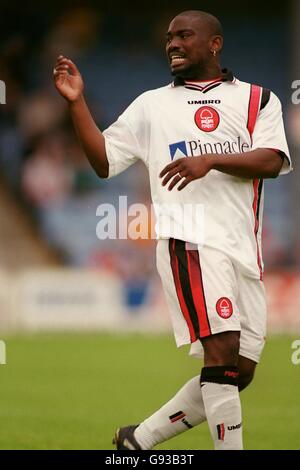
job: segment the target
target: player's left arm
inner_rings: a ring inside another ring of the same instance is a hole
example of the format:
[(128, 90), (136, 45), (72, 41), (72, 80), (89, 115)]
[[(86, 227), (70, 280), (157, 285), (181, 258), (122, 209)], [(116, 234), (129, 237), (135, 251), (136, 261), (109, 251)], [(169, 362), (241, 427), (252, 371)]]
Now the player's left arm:
[(255, 150), (241, 154), (223, 155), (209, 154), (196, 157), (192, 157), (179, 159), (166, 166), (160, 175), (164, 187), (170, 180), (172, 180), (168, 188), (170, 190), (182, 179), (181, 183), (178, 187), (179, 191), (192, 181), (203, 177), (212, 169), (238, 177), (251, 179), (258, 178), (274, 178), (278, 176), (283, 164), (283, 157), (277, 151), (270, 149), (257, 149)]

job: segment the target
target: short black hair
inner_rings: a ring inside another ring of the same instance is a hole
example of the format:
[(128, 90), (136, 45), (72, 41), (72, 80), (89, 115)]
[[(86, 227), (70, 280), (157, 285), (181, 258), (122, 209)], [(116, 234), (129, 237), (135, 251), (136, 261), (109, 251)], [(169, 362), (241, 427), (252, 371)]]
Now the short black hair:
[(175, 16), (186, 16), (198, 19), (203, 22), (207, 25), (210, 31), (212, 36), (215, 35), (219, 35), (223, 37), (223, 29), (221, 24), (219, 20), (213, 15), (209, 13), (199, 10), (188, 10), (182, 12)]

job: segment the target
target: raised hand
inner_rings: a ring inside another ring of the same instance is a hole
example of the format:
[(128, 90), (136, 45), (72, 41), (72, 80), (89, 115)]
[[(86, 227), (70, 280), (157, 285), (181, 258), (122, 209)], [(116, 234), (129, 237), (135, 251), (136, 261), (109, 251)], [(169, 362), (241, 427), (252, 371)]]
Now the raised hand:
[(60, 55), (57, 59), (55, 66), (53, 70), (53, 77), (55, 86), (59, 92), (67, 101), (72, 102), (76, 101), (81, 95), (83, 91), (84, 85), (83, 80), (79, 71), (75, 64), (71, 60), (64, 57), (65, 56)]

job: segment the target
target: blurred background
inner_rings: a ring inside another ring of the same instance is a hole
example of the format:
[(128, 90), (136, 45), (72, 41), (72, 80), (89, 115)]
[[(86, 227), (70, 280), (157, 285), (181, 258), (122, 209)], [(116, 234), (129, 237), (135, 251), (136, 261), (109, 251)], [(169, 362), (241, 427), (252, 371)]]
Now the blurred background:
[[(49, 356), (53, 362), (55, 354), (65, 355), (52, 345), (61, 338), (52, 332), (78, 331), (133, 332), (166, 332), (169, 339), (169, 319), (155, 266), (155, 243), (152, 239), (122, 240), (99, 240), (96, 235), (97, 207), (104, 202), (118, 206), (119, 195), (128, 196), (128, 204), (139, 202), (151, 206), (147, 173), (142, 165), (137, 164), (121, 175), (109, 181), (101, 180), (93, 173), (77, 142), (64, 101), (55, 90), (52, 80), (52, 72), (56, 57), (61, 53), (71, 58), (79, 67), (85, 82), (85, 95), (99, 127), (103, 129), (110, 125), (135, 97), (146, 90), (169, 84), (171, 78), (164, 50), (166, 29), (173, 16), (185, 9), (201, 9), (215, 14), (223, 23), (225, 39), (222, 65), (231, 69), (239, 79), (261, 85), (274, 91), (282, 101), (287, 136), (295, 168), (293, 174), (265, 182), (264, 254), (269, 310), (270, 332), (300, 336), (300, 216), (298, 208), (300, 197), (298, 158), (300, 147), (300, 105), (292, 104), (292, 82), (300, 78), (300, 2), (289, 0), (271, 7), (260, 1), (228, 2), (162, 1), (145, 4), (116, 1), (53, 1), (18, 3), (13, 0), (0, 0), (0, 79), (6, 84), (6, 103), (0, 105), (0, 338), (8, 338), (6, 374), (14, 374), (9, 368), (10, 340), (11, 355), (22, 370), (19, 360), (31, 350), (32, 357), (45, 353), (43, 344), (50, 348)], [(48, 441), (20, 438), (0, 441), (0, 447), (41, 448), (71, 446), (70, 442), (59, 445), (54, 435)], [(55, 335), (41, 343), (37, 332)], [(16, 383), (8, 381), (7, 397), (11, 397)], [(77, 446), (94, 445), (89, 440), (84, 445), (78, 436)], [(288, 339), (282, 347), (291, 349)], [(76, 349), (80, 343), (75, 340), (72, 347)], [(33, 426), (32, 437), (39, 434)], [(38, 377), (32, 372), (33, 383)], [(95, 348), (100, 347), (95, 338)], [(13, 399), (10, 408), (15, 409)]]

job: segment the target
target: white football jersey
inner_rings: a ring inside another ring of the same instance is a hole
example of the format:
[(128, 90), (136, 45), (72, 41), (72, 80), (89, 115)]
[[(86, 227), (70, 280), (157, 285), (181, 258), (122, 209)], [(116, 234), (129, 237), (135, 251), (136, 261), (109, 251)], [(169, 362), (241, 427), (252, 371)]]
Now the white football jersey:
[(159, 175), (166, 165), (176, 158), (190, 158), (208, 153), (221, 154), (243, 153), (259, 148), (269, 148), (280, 152), (284, 161), (280, 174), (287, 173), (291, 170), (290, 157), (285, 135), (280, 101), (273, 92), (235, 79), (228, 72), (222, 78), (208, 83), (197, 82), (173, 83), (167, 86), (146, 92), (139, 96), (111, 126), (104, 131), (106, 150), (109, 163), (109, 177), (119, 174), (140, 158), (147, 166), (149, 173), (152, 198), (157, 218), (156, 229), (157, 238), (173, 238), (214, 248), (225, 252), (244, 273), (256, 278), (261, 278), (263, 267), (261, 255), (261, 237), (263, 202), (263, 181), (239, 178), (212, 169), (204, 178), (193, 181), (181, 191), (177, 191), (176, 187), (171, 191), (162, 186)]

